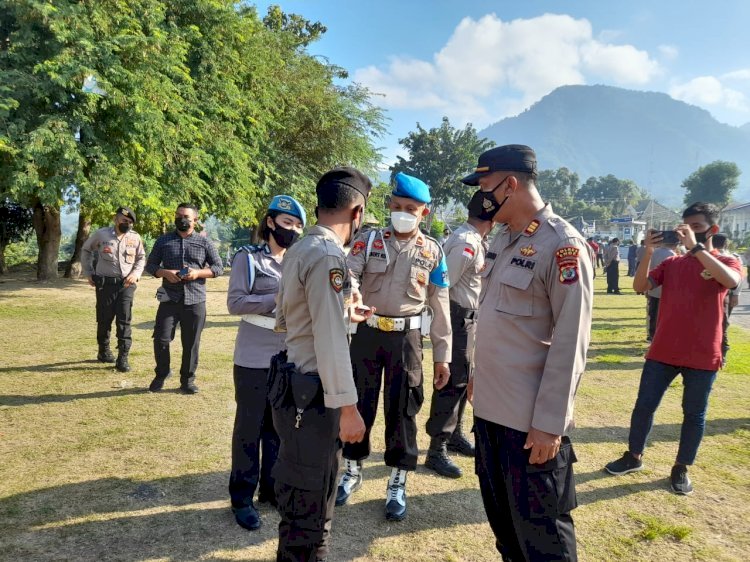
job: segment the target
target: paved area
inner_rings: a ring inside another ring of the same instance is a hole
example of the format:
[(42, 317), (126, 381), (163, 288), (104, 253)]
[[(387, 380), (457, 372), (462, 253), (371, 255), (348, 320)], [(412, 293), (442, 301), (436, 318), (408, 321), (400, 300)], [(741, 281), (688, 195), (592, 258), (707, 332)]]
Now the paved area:
[(743, 283), (743, 289), (739, 298), (739, 303), (733, 310), (730, 320), (731, 323), (744, 328), (750, 331), (750, 287), (748, 287), (748, 282), (746, 279)]

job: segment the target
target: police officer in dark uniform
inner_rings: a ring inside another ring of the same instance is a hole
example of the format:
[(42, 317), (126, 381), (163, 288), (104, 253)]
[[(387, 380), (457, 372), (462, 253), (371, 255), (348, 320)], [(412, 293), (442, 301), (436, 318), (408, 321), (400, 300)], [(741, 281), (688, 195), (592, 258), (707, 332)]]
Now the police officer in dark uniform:
[(129, 207), (119, 207), (114, 218), (114, 226), (101, 228), (88, 238), (82, 248), (82, 262), (83, 274), (96, 289), (96, 310), (97, 324), (98, 360), (109, 364), (116, 361), (110, 349), (110, 337), (112, 320), (116, 320), (116, 333), (118, 341), (118, 355), (115, 365), (118, 371), (127, 373), (130, 369), (128, 357), (132, 342), (131, 331), (132, 305), (137, 283), (145, 267), (145, 250), (140, 235), (132, 229), (136, 219), (135, 213)]
[(353, 312), (354, 301), (343, 247), (350, 242), (361, 225), (371, 183), (365, 175), (352, 168), (337, 168), (321, 176), (316, 188), (318, 223), (286, 253), (280, 286), (275, 329), (286, 332), (287, 352), (273, 357), (269, 377), (269, 393), (274, 425), (280, 437), (279, 455), (273, 473), (280, 520), (277, 562), (302, 562), (326, 560), (328, 552), (341, 442), (359, 442), (364, 437), (365, 425), (357, 409), (357, 395), (349, 354), (349, 321), (363, 321), (366, 317)]
[(452, 334), (452, 357), (450, 367), (451, 375), (446, 386), (433, 392), (430, 413), (426, 426), (427, 433), (431, 436), (431, 442), (424, 465), (445, 477), (457, 478), (462, 475), (461, 469), (448, 456), (448, 450), (470, 457), (474, 456), (474, 446), (463, 432), (463, 417), (467, 400), (467, 386), (473, 370), (473, 355), (477, 312), (481, 287), (481, 274), (484, 269), (487, 237), (493, 226), (491, 221), (481, 220), (478, 216), (480, 209), (468, 208), (469, 220), (451, 233), (443, 245), (450, 282), (449, 294)]

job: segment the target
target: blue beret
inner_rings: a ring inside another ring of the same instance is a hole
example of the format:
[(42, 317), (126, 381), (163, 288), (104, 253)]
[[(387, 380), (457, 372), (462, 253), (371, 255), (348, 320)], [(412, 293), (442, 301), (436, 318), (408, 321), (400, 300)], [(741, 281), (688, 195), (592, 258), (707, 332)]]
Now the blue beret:
[(306, 212), (300, 203), (290, 196), (284, 195), (277, 195), (272, 200), (268, 208), (268, 211), (276, 211), (294, 216), (301, 220), (303, 227), (306, 225)]
[(419, 179), (400, 172), (395, 175), (395, 186), (392, 192), (394, 196), (410, 198), (421, 203), (429, 204), (431, 201), (431, 197), (428, 185)]

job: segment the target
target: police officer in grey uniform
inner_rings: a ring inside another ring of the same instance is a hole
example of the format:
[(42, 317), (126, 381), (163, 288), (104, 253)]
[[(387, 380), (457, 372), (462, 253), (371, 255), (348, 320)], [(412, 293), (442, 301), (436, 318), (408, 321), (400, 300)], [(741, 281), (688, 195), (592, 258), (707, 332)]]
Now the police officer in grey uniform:
[(576, 458), (567, 434), (573, 425), (574, 399), (585, 365), (591, 325), (593, 266), (589, 246), (575, 228), (552, 212), (550, 205), (543, 202), (535, 186), (536, 158), (533, 150), (524, 145), (506, 145), (482, 153), (475, 172), (462, 180), (465, 184), (481, 186), (468, 207), (482, 211), (479, 216), (507, 226), (495, 236), (487, 254), (478, 317), (473, 385), (476, 451), (476, 468), (485, 509), (503, 560), (541, 562), (577, 560), (574, 525), (570, 513), (577, 504), (572, 466)]
[(348, 344), (349, 322), (363, 320), (364, 316), (350, 313), (354, 304), (344, 250), (361, 225), (371, 183), (365, 175), (352, 168), (336, 168), (322, 176), (316, 187), (318, 223), (285, 254), (276, 318), (276, 329), (286, 331), (287, 352), (272, 359), (269, 395), (272, 407), (274, 425), (280, 437), (279, 456), (273, 471), (280, 521), (277, 560), (284, 562), (320, 561), (327, 557), (335, 496), (335, 489), (341, 443), (361, 441), (365, 431), (364, 423), (356, 408), (357, 393), (352, 374)]
[(82, 248), (82, 267), (84, 277), (88, 278), (89, 284), (96, 288), (96, 312), (97, 324), (98, 360), (107, 363), (116, 362), (109, 346), (112, 320), (116, 320), (116, 333), (118, 344), (117, 370), (121, 372), (130, 372), (128, 356), (132, 344), (131, 325), (133, 299), (137, 284), (144, 269), (146, 254), (140, 235), (132, 229), (136, 219), (134, 212), (129, 207), (119, 207), (116, 212), (113, 226), (101, 228), (88, 238)]
[(261, 522), (253, 501), (255, 491), (259, 484), (258, 502), (275, 504), (274, 482), (271, 473), (278, 454), (278, 435), (273, 426), (271, 408), (268, 399), (268, 373), (272, 357), (285, 348), (285, 334), (274, 331), (276, 302), (282, 271), (282, 261), (286, 252), (298, 238), (305, 224), (306, 216), (304, 208), (292, 197), (278, 194), (272, 200), (258, 228), (259, 245), (243, 246), (234, 256), (227, 296), (228, 313), (242, 316), (235, 344), (233, 373), (236, 405), (236, 412), (232, 437), (232, 462), (229, 485), (232, 508), (236, 522), (245, 529), (254, 530), (260, 528)]
[(383, 385), (385, 422), (385, 464), (392, 469), (386, 492), (385, 516), (390, 520), (402, 520), (406, 515), (406, 472), (415, 470), (418, 457), (416, 416), (424, 400), (422, 365), (422, 333), (429, 333), (433, 344), (434, 386), (439, 389), (445, 386), (450, 375), (448, 364), (451, 357), (451, 335), (448, 296), (448, 274), (442, 249), (436, 240), (419, 231), (419, 222), (429, 212), (426, 206), (431, 200), (428, 186), (419, 179), (400, 173), (395, 176), (395, 185), (390, 203), (391, 225), (384, 229), (375, 229), (356, 239), (347, 260), (354, 282), (360, 285), (363, 304), (375, 307), (376, 312), (366, 323), (357, 326), (357, 333), (352, 337), (351, 356), (359, 398), (358, 407), (368, 429), (362, 443), (344, 445), (345, 469), (337, 493), (337, 505), (343, 505), (362, 482), (362, 460), (370, 455), (370, 432), (376, 416), (380, 390)]
[(450, 366), (451, 375), (446, 386), (433, 392), (430, 413), (426, 426), (427, 433), (432, 437), (424, 466), (446, 477), (457, 478), (462, 475), (461, 469), (448, 457), (447, 449), (466, 456), (474, 457), (474, 446), (463, 433), (462, 421), (467, 399), (467, 387), (472, 371), (476, 319), (481, 285), (481, 273), (484, 269), (487, 237), (493, 226), (491, 221), (484, 221), (470, 214), (468, 221), (453, 232), (443, 245), (450, 281), (450, 312), (452, 332), (452, 358)]

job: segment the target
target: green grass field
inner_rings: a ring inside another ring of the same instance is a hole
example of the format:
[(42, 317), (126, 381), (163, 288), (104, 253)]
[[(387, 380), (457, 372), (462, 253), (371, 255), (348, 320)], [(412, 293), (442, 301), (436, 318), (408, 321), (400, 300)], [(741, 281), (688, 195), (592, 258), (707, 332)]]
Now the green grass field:
[[(264, 527), (252, 534), (234, 524), (226, 490), (233, 416), (232, 353), (238, 319), (227, 314), (225, 304), (226, 277), (209, 282), (209, 316), (203, 340), (198, 378), (201, 394), (187, 397), (176, 392), (178, 381), (170, 379), (160, 395), (145, 392), (153, 373), (151, 333), (156, 307), (156, 280), (144, 279), (136, 294), (132, 372), (124, 375), (96, 361), (94, 291), (84, 282), (64, 280), (38, 285), (27, 273), (0, 277), (0, 561), (70, 560), (272, 560), (275, 556), (277, 515), (268, 507), (261, 507)], [(604, 474), (602, 466), (623, 453), (645, 350), (645, 301), (628, 290), (625, 296), (605, 295), (602, 277), (598, 277), (590, 361), (577, 400), (577, 428), (574, 433), (579, 506), (575, 513), (581, 561), (624, 561), (745, 560), (750, 549), (750, 377), (750, 333), (734, 328), (728, 367), (719, 374), (712, 396), (706, 435), (691, 475), (697, 492), (689, 498), (670, 494), (667, 479), (676, 451), (681, 420), (679, 380), (667, 394), (657, 416), (642, 472), (617, 478)], [(382, 513), (388, 471), (382, 462), (382, 423), (374, 432), (374, 455), (365, 466), (365, 484), (349, 505), (336, 510), (332, 560), (478, 561), (499, 559), (482, 505), (471, 459), (458, 459), (465, 476), (456, 480), (441, 479), (422, 467), (409, 478), (409, 518), (402, 523), (385, 522)], [(429, 392), (419, 421), (422, 429), (428, 413)], [(179, 336), (173, 347), (173, 361), (179, 362)], [(429, 439), (422, 430), (419, 445), (426, 451)]]

